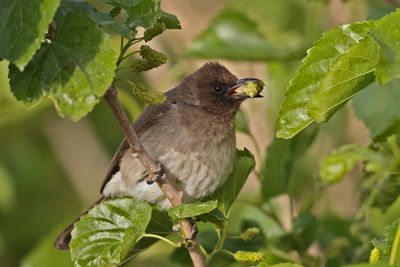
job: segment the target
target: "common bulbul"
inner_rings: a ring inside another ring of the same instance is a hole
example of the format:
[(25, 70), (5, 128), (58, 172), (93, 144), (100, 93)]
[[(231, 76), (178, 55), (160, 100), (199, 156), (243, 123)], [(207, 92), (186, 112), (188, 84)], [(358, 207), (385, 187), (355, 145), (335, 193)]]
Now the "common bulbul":
[[(184, 193), (184, 202), (188, 203), (194, 200), (199, 200), (212, 193), (218, 188), (223, 185), (232, 170), (236, 152), (236, 144), (234, 119), (241, 103), (249, 97), (259, 96), (259, 91), (247, 95), (242, 88), (251, 83), (259, 85), (261, 91), (263, 83), (259, 80), (253, 78), (239, 79), (220, 63), (211, 62), (204, 65), (192, 74), (184, 78), (178, 86), (165, 93), (167, 100), (162, 104), (148, 106), (134, 123), (134, 129), (142, 143), (152, 158), (158, 160), (165, 168), (167, 179), (173, 184), (179, 181), (181, 189)], [(162, 209), (167, 209), (172, 206), (163, 192), (156, 183), (150, 184), (146, 183), (147, 171), (135, 156), (130, 153), (128, 143), (124, 139), (112, 160), (101, 188), (102, 197), (97, 203), (107, 197), (127, 195), (158, 205)], [(57, 248), (68, 249), (71, 237), (71, 232), (74, 227), (72, 223), (61, 233), (54, 243)]]

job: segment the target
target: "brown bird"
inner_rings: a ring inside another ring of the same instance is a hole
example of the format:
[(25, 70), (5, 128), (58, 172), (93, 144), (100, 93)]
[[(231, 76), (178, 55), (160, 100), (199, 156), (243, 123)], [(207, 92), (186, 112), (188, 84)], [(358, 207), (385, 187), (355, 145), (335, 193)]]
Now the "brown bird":
[[(134, 128), (142, 143), (152, 158), (157, 159), (165, 168), (168, 180), (174, 184), (179, 180), (184, 196), (184, 202), (198, 200), (212, 193), (225, 182), (233, 167), (236, 144), (234, 118), (242, 102), (249, 96), (241, 92), (240, 88), (250, 82), (263, 83), (259, 80), (253, 78), (239, 79), (220, 63), (207, 63), (194, 73), (188, 76), (176, 87), (166, 93), (167, 100), (162, 105), (151, 105), (140, 115), (134, 124)], [(124, 140), (112, 160), (101, 188), (102, 197), (97, 203), (107, 197), (119, 195), (129, 195), (141, 200), (156, 204), (162, 209), (168, 209), (171, 205), (163, 192), (156, 183), (147, 184), (145, 179), (148, 175), (143, 165), (128, 150), (128, 143)], [(58, 249), (67, 249), (71, 238), (70, 234), (74, 227), (72, 223), (59, 235), (54, 244)]]

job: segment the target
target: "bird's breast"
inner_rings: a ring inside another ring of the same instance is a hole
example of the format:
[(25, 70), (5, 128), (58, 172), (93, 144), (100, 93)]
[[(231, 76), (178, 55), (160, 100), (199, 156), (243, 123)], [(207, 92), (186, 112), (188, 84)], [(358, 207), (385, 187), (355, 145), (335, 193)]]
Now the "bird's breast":
[(235, 157), (235, 135), (234, 128), (221, 128), (210, 126), (196, 128), (178, 127), (172, 127), (165, 125), (160, 129), (152, 132), (148, 136), (144, 135), (143, 146), (148, 147), (151, 155), (156, 158), (166, 167), (168, 179), (173, 181), (179, 180), (182, 184), (181, 188), (189, 198), (200, 199), (210, 194), (223, 184), (232, 170)]

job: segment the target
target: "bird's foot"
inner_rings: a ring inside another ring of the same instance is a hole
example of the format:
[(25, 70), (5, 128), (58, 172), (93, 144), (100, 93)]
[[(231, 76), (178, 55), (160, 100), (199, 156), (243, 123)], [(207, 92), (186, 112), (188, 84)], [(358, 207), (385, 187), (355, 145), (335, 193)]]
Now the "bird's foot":
[(145, 177), (145, 179), (144, 179), (149, 186), (155, 182), (160, 182), (166, 179), (165, 169), (163, 165), (159, 163), (157, 163), (157, 166), (155, 170)]
[(190, 221), (190, 222), (192, 226), (192, 230), (190, 236), (185, 238), (185, 241), (191, 241), (195, 239), (199, 231), (198, 230), (197, 225), (194, 221)]
[[(192, 230), (189, 237), (185, 237), (184, 241), (180, 242), (180, 246), (183, 247), (190, 247), (195, 239), (198, 233), (199, 232), (196, 224), (194, 221), (190, 220), (190, 222), (192, 226)], [(174, 224), (172, 228), (174, 232), (179, 232), (180, 230), (180, 225), (178, 224)]]
[[(196, 237), (198, 233), (198, 229), (196, 223), (192, 221), (190, 221), (190, 222), (192, 226), (192, 230), (190, 236), (185, 238), (185, 242), (186, 241), (194, 240)], [(176, 233), (180, 232), (180, 225), (178, 224), (176, 224), (172, 226), (172, 231)]]

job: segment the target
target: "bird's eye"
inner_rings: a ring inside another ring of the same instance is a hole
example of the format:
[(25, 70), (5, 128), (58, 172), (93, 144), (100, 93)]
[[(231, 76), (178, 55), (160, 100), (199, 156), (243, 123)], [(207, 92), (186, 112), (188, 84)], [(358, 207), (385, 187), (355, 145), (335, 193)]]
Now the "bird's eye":
[(213, 87), (213, 91), (217, 94), (222, 94), (224, 92), (224, 88), (221, 86), (217, 85)]

